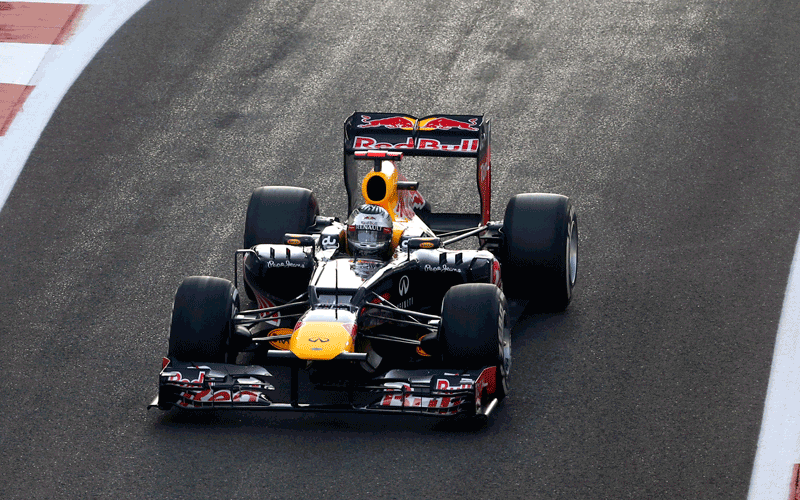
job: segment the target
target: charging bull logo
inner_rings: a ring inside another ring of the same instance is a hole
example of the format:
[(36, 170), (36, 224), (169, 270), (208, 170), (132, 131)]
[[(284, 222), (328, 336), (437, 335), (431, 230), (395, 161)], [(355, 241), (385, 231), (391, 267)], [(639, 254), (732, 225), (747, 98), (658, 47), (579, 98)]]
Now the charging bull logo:
[(466, 122), (444, 117), (438, 117), (424, 120), (420, 122), (419, 129), (422, 130), (449, 130), (453, 129), (469, 131), (478, 131), (478, 118), (471, 118)]
[(412, 118), (404, 116), (396, 116), (373, 119), (369, 116), (363, 114), (360, 121), (363, 122), (356, 127), (361, 128), (377, 128), (382, 127), (390, 129), (396, 129), (413, 130), (417, 121)]

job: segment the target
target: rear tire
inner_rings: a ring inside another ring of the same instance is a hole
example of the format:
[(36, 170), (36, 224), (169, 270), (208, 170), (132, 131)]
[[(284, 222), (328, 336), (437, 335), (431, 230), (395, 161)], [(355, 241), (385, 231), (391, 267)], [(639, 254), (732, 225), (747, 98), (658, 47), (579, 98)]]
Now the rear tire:
[(234, 362), (236, 353), (231, 352), (230, 342), (233, 330), (233, 317), (239, 312), (239, 297), (238, 292), (230, 281), (219, 278), (203, 276), (187, 277), (176, 291), (171, 320), (168, 356), (179, 361), (190, 362), (213, 362), (217, 363)]
[[(313, 192), (304, 188), (280, 186), (264, 186), (254, 190), (250, 198), (246, 214), (243, 247), (248, 249), (259, 244), (282, 244), (286, 233), (305, 233), (316, 223), (316, 217), (320, 212), (317, 200)], [(245, 291), (248, 298), (253, 301), (255, 297), (250, 286), (245, 282)]]
[(504, 242), (501, 253), (503, 288), (509, 298), (536, 301), (539, 309), (554, 311), (564, 310), (570, 303), (577, 276), (578, 258), (578, 228), (576, 212), (569, 199), (565, 196), (555, 194), (527, 193), (513, 196), (507, 205), (503, 225)]
[(439, 333), (444, 365), (449, 368), (460, 369), (478, 369), (495, 366), (495, 387), (494, 398), (503, 399), (509, 391), (509, 374), (511, 362), (509, 318), (507, 312), (507, 303), (503, 293), (496, 285), (483, 283), (455, 285), (444, 296), (442, 307), (442, 320)]
[(251, 248), (258, 244), (282, 244), (285, 233), (306, 233), (310, 227), (315, 224), (316, 217), (320, 212), (317, 200), (313, 192), (305, 188), (278, 186), (267, 186), (254, 189), (249, 201), (246, 215), (244, 237), (244, 248)]

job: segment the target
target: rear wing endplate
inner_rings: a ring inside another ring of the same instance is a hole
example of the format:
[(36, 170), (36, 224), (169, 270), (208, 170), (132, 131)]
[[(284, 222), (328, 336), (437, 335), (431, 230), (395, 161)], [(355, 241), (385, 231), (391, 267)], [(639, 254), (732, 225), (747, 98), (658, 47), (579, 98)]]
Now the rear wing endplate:
[(432, 115), (421, 118), (403, 114), (356, 112), (344, 121), (344, 177), (348, 200), (348, 214), (355, 208), (360, 187), (354, 156), (355, 151), (374, 150), (399, 151), (408, 156), (457, 157), (476, 157), (476, 180), (480, 198), (481, 210), (479, 214), (420, 214), (434, 231), (441, 232), (489, 223), (490, 217), (491, 195), (491, 165), (490, 120), (482, 115)]

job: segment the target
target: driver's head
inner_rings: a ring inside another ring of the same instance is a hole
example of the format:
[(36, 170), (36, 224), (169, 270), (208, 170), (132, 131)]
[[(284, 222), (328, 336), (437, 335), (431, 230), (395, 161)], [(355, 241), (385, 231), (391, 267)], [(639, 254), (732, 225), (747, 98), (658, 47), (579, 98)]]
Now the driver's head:
[(367, 257), (379, 259), (388, 258), (391, 254), (392, 246), (393, 226), (391, 217), (387, 211), (380, 206), (365, 204), (355, 209), (348, 218), (347, 227), (347, 244), (348, 250), (354, 257)]

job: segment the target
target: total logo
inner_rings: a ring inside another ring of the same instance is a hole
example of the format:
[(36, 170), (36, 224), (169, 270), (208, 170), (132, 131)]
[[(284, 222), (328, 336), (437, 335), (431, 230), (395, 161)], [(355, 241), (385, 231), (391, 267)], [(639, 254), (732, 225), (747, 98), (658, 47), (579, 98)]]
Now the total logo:
[(462, 139), (459, 144), (449, 144), (443, 143), (436, 139), (430, 138), (420, 138), (415, 141), (413, 137), (409, 136), (404, 142), (397, 143), (379, 142), (374, 138), (370, 137), (357, 136), (354, 140), (354, 149), (413, 149), (433, 151), (460, 152), (468, 152), (473, 153), (478, 151), (479, 139)]

